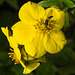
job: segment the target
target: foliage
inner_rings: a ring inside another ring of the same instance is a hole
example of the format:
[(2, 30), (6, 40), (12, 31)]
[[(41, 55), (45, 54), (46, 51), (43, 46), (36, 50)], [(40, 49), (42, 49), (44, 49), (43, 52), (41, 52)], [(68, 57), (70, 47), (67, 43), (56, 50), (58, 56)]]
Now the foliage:
[[(65, 24), (63, 30), (64, 34), (65, 33), (67, 40), (67, 44), (61, 52), (56, 54), (48, 54), (48, 53), (46, 54), (47, 60), (47, 62), (45, 63), (41, 63), (41, 64), (36, 70), (29, 74), (30, 75), (75, 75), (75, 0), (40, 0), (42, 1), (38, 0), (38, 4), (46, 8), (49, 7), (55, 7), (60, 9), (66, 13), (66, 19)], [(29, 0), (24, 0), (26, 1), (22, 0), (0, 0), (0, 27), (4, 26), (2, 27), (4, 27), (8, 26), (9, 28), (15, 23), (18, 21), (19, 21), (18, 16), (18, 11), (22, 4), (23, 4)], [(12, 61), (11, 60), (10, 58), (9, 60), (8, 53), (9, 51), (10, 53), (9, 48), (9, 44), (6, 38), (2, 32), (1, 31), (0, 29), (0, 75), (23, 75), (22, 73), (23, 69), (21, 65), (14, 65)], [(34, 2), (35, 2), (35, 0), (31, 0)]]

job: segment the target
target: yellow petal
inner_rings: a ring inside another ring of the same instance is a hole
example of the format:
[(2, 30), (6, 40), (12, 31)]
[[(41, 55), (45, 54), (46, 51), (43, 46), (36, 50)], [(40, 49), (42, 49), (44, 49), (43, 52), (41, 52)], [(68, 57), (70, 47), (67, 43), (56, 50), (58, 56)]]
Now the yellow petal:
[(14, 47), (18, 47), (18, 45), (15, 39), (11, 36), (9, 36), (9, 32), (8, 27), (5, 28), (3, 27), (1, 28), (3, 33), (4, 33), (8, 40), (10, 44), (10, 46), (14, 48)]
[(56, 24), (54, 21), (51, 26), (53, 28), (51, 29), (57, 30), (55, 29), (60, 29), (64, 26), (65, 22), (65, 13), (59, 10), (58, 9), (60, 16), (59, 20), (56, 21)]
[(48, 52), (53, 54), (58, 52), (61, 51), (66, 43), (66, 40), (64, 35), (62, 31), (60, 30), (58, 31), (52, 31), (51, 33), (47, 34), (45, 34), (44, 40), (44, 44), (45, 48)]
[(54, 20), (58, 20), (60, 17), (60, 15), (57, 9), (53, 7), (49, 7), (51, 8), (47, 8), (46, 11), (45, 19), (46, 19), (50, 16), (54, 16), (50, 19)]
[(23, 74), (27, 74), (36, 69), (36, 68), (41, 64), (36, 61), (30, 61), (28, 65), (27, 65), (25, 70), (24, 68)]
[(11, 36), (10, 35), (9, 40), (10, 45), (14, 50), (14, 52), (17, 58), (23, 67), (26, 68), (26, 66), (25, 66), (23, 61), (21, 59), (21, 53), (18, 47), (18, 45), (15, 39)]
[(13, 37), (14, 36), (12, 36), (8, 37), (8, 39), (9, 43), (12, 48), (18, 47), (18, 45), (16, 41)]
[(14, 49), (14, 53), (15, 53), (18, 60), (22, 59), (21, 58), (21, 54), (20, 51), (18, 47), (18, 45), (15, 39), (14, 39), (11, 35), (8, 39), (10, 46)]
[(4, 33), (6, 37), (9, 37), (8, 31), (9, 33), (8, 28), (9, 27), (3, 28), (5, 27), (1, 27), (2, 32)]
[(21, 54), (19, 49), (18, 48), (14, 48), (14, 53), (15, 53), (18, 60), (20, 61), (21, 59)]
[(12, 27), (13, 32), (13, 36), (17, 41), (19, 44), (24, 45), (27, 40), (27, 42), (32, 40), (33, 40), (33, 39), (36, 35), (36, 31), (34, 27), (30, 26), (30, 24), (26, 24), (21, 21), (18, 22), (14, 25)]
[(45, 14), (44, 8), (37, 4), (30, 1), (28, 1), (28, 2), (24, 4), (21, 8), (19, 12), (19, 18), (24, 22), (27, 24), (30, 23), (28, 24), (32, 25), (36, 24), (37, 20), (38, 19), (42, 18)]
[(13, 48), (14, 52), (15, 53), (18, 60), (22, 59), (21, 58), (21, 54), (19, 48), (18, 50), (18, 45), (15, 39), (14, 39), (11, 35), (8, 39), (10, 46), (11, 47)]
[(44, 49), (43, 39), (44, 35), (43, 32), (37, 32), (37, 34), (35, 38), (34, 38), (32, 42), (26, 42), (25, 47), (27, 53), (32, 56), (36, 56), (34, 57), (37, 58), (43, 56), (46, 52), (45, 47)]
[(62, 10), (61, 12), (60, 9), (57, 9), (52, 7), (47, 9), (46, 10), (46, 14), (45, 18), (47, 19), (49, 16), (53, 16), (50, 21), (52, 29), (61, 29), (63, 26), (65, 22), (65, 14)]
[[(39, 32), (35, 29), (33, 29), (35, 28), (28, 25), (26, 27), (24, 26), (25, 24), (21, 21), (19, 21), (19, 22), (15, 24), (12, 28), (13, 32), (13, 36), (17, 41), (19, 44), (24, 45), (25, 45), (25, 49), (27, 53), (31, 56), (35, 56), (37, 58), (45, 54), (46, 52), (44, 48), (44, 46), (42, 40), (43, 42), (43, 37), (44, 35)], [(23, 24), (23, 28), (22, 26)]]
[(9, 36), (9, 32), (8, 34), (9, 31), (7, 27), (6, 28), (2, 27), (2, 29), (1, 27), (2, 31), (6, 36), (9, 42), (10, 46), (14, 49), (14, 53), (15, 53), (18, 60), (22, 59), (21, 58), (21, 55), (19, 50), (18, 47), (17, 49), (18, 45), (16, 41), (13, 37), (14, 36)]

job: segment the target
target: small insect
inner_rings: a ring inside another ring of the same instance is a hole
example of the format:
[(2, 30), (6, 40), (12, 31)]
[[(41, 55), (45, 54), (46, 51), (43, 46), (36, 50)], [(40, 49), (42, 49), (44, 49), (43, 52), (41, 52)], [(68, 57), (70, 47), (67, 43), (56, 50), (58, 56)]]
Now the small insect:
[(53, 16), (50, 16), (50, 18), (49, 16), (45, 22), (46, 27), (47, 26), (49, 21)]

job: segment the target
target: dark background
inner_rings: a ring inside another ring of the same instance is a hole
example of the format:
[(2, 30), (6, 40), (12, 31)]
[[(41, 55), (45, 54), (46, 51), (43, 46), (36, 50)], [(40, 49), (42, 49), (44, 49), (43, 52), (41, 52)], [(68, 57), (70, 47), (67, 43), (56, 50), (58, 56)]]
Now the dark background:
[[(41, 64), (36, 70), (29, 74), (30, 75), (75, 75), (75, 16), (73, 16), (70, 12), (69, 14), (70, 22), (68, 23), (70, 23), (68, 28), (64, 29), (64, 28), (62, 29), (65, 34), (67, 39), (67, 43), (65, 47), (64, 47), (62, 51), (56, 54), (51, 54), (47, 53), (46, 55), (47, 61), (46, 63), (41, 63)], [(0, 75), (24, 75), (22, 74), (23, 68), (20, 64), (16, 65), (14, 65), (14, 61), (12, 62), (13, 61), (9, 58), (8, 53), (9, 52), (10, 52), (9, 48), (9, 44), (6, 37), (5, 36), (1, 31), (0, 29)], [(2, 1), (4, 2), (0, 2), (0, 28), (3, 27), (4, 27), (8, 26), (9, 28), (18, 21), (19, 21), (18, 14), (18, 12), (21, 6), (29, 0), (7, 0), (9, 1), (3, 0), (5, 1), (1, 0)], [(37, 3), (42, 0), (30, 0)]]

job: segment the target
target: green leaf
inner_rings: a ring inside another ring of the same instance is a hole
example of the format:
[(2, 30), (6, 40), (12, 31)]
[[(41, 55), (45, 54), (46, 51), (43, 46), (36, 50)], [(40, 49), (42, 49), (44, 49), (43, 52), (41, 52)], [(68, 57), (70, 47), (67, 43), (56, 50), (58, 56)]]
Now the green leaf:
[(70, 8), (71, 8), (75, 7), (75, 5), (72, 1), (68, 0), (63, 0), (63, 3), (69, 7)]
[(64, 0), (60, 0), (58, 1), (62, 3), (63, 1)]
[(18, 10), (19, 9), (18, 0), (6, 0), (7, 3), (16, 10)]
[(0, 6), (3, 4), (4, 0), (0, 0)]
[(71, 12), (74, 16), (75, 14), (75, 7)]
[(65, 13), (66, 15), (65, 21), (66, 19), (64, 27), (65, 29), (69, 27), (69, 14), (67, 10)]
[(51, 6), (59, 9), (60, 6), (56, 5), (53, 5)]
[(38, 3), (40, 5), (44, 7), (49, 7), (58, 3), (60, 2), (57, 0), (49, 0), (47, 1), (42, 1)]

